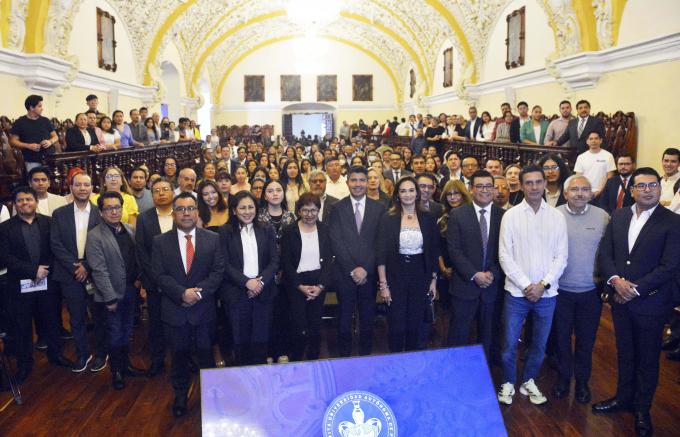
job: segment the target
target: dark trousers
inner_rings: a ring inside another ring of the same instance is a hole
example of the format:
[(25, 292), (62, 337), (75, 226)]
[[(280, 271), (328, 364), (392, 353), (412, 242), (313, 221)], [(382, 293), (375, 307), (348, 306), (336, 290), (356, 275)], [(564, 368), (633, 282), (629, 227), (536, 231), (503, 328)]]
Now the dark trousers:
[(388, 315), (389, 334), (388, 339), (389, 348), (391, 352), (398, 352), (419, 349), (419, 336), (423, 323), (428, 302), (428, 286), (431, 280), (431, 275), (425, 273), (423, 255), (412, 256), (406, 255), (401, 255), (396, 270), (388, 273), (390, 290), (392, 301), (389, 308)]
[(237, 301), (233, 302), (227, 307), (229, 311), (229, 317), (231, 321), (235, 348), (235, 360), (237, 365), (250, 364), (262, 364), (266, 362), (267, 345), (269, 340), (273, 303), (276, 289), (265, 299), (260, 296), (250, 299), (244, 290)]
[[(321, 332), (321, 325), (325, 295), (325, 291), (312, 300), (307, 300), (307, 297), (298, 289), (294, 287), (289, 287), (288, 294), (290, 309), (290, 321), (292, 330), (291, 335), (291, 359), (295, 361), (303, 360), (306, 348), (306, 358), (310, 360), (314, 360), (318, 359), (320, 354)], [(320, 269), (315, 271), (303, 272), (298, 274), (302, 285), (319, 285)]]
[[(277, 294), (272, 303), (272, 318), (271, 329), (269, 338), (268, 353), (275, 360), (280, 356), (288, 354), (290, 349), (289, 340), (291, 335), (290, 330), (290, 314), (288, 293), (281, 292)], [(284, 284), (280, 284), (281, 289), (284, 290), (286, 286)]]
[(15, 294), (12, 300), (15, 327), (16, 351), (18, 367), (31, 369), (33, 364), (33, 321), (40, 322), (43, 328), (43, 338), (48, 347), (47, 353), (50, 360), (57, 358), (61, 353), (61, 344), (59, 336), (59, 327), (57, 315), (55, 308), (60, 305), (61, 300), (58, 293), (51, 290), (39, 291), (29, 293)]
[(178, 395), (186, 395), (190, 385), (190, 377), (189, 362), (193, 350), (192, 343), (195, 339), (195, 348), (200, 368), (210, 368), (215, 367), (214, 355), (212, 350), (212, 346), (215, 330), (215, 320), (197, 325), (172, 326), (166, 323), (164, 326), (168, 344), (171, 350), (172, 363), (171, 380), (174, 391)]
[[(564, 381), (570, 381), (573, 374), (577, 384), (587, 384), (591, 376), (592, 364), (592, 354), (600, 319), (602, 304), (599, 294), (599, 290), (595, 289), (584, 293), (577, 293), (560, 290), (557, 299), (553, 323), (556, 342), (556, 347), (559, 377)], [(575, 346), (572, 352), (572, 332), (575, 339)]]
[(492, 344), (494, 336), (494, 315), (497, 314), (495, 297), (489, 302), (484, 301), (481, 297), (473, 299), (462, 299), (455, 296), (451, 296), (451, 315), (448, 336), (448, 346), (461, 346), (469, 344), (470, 340), (470, 330), (475, 317), (477, 318), (477, 342), (482, 344), (488, 361), (490, 361), (492, 352)]
[(7, 275), (3, 273), (0, 277), (0, 332), (4, 332), (7, 334), (4, 340), (5, 346), (7, 346), (8, 338), (12, 343), (14, 338), (13, 331), (14, 330), (13, 315), (11, 309), (11, 303), (10, 294), (7, 288)]
[(106, 313), (106, 319), (108, 330), (109, 346), (111, 357), (111, 372), (119, 371), (128, 365), (128, 359), (127, 355), (129, 346), (129, 341), (132, 333), (134, 312), (135, 296), (137, 289), (131, 284), (127, 284), (122, 300), (121, 298), (117, 303), (116, 311), (109, 311), (103, 303), (99, 304)]
[(164, 364), (165, 359), (166, 343), (163, 323), (161, 319), (161, 296), (157, 290), (146, 289), (147, 301), (147, 305), (149, 320), (148, 338), (151, 358), (152, 363)]
[(339, 284), (337, 294), (339, 306), (339, 330), (338, 343), (339, 355), (343, 357), (350, 356), (352, 351), (352, 330), (353, 316), (356, 308), (358, 307), (358, 311), (360, 326), (359, 333), (360, 355), (369, 355), (372, 349), (373, 325), (376, 303), (375, 278), (372, 274), (368, 274), (366, 283), (362, 285), (357, 285), (350, 279), (342, 279)]
[(666, 318), (662, 316), (642, 315), (631, 312), (627, 305), (612, 303), (612, 317), (614, 324), (616, 338), (618, 365), (617, 398), (622, 402), (632, 404), (636, 411), (648, 412), (651, 407), (659, 376), (659, 363), (664, 325)]
[(76, 348), (76, 354), (79, 359), (90, 357), (90, 348), (88, 339), (86, 325), (88, 303), (89, 297), (82, 283), (73, 283), (71, 284), (61, 284), (61, 292), (63, 297), (66, 302), (69, 313), (71, 330)]

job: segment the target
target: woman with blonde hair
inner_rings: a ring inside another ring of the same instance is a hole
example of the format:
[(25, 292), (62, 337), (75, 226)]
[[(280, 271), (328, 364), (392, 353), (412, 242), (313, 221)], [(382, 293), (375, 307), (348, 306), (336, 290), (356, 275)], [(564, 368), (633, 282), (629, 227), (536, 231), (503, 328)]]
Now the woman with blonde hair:
[(138, 206), (135, 198), (132, 194), (124, 174), (121, 169), (116, 166), (110, 166), (105, 169), (101, 176), (99, 193), (92, 195), (92, 202), (96, 204), (101, 193), (111, 191), (120, 193), (123, 199), (123, 205), (121, 222), (134, 227), (136, 223), (136, 219), (139, 213)]

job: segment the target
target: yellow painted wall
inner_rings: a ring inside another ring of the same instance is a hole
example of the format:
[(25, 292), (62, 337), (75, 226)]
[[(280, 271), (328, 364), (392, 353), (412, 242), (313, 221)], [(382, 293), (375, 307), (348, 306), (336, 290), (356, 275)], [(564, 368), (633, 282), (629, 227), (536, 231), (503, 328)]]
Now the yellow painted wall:
[(627, 0), (621, 21), (621, 25), (619, 29), (618, 45), (626, 45), (677, 32), (680, 32), (680, 1), (676, 0)]
[(21, 115), (25, 114), (24, 101), (28, 94), (24, 91), (25, 87), (23, 79), (15, 76), (0, 73), (0, 87), (2, 90), (2, 101), (0, 107), (0, 115), (5, 115), (11, 118), (15, 118)]

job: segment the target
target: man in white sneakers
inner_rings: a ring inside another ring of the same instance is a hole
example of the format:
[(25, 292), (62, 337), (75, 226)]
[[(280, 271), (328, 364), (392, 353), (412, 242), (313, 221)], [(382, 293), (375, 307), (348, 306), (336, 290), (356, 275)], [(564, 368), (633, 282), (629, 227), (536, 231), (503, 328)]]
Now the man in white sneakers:
[(533, 319), (533, 332), (519, 390), (521, 394), (528, 396), (531, 402), (538, 405), (548, 401), (535, 384), (545, 353), (546, 342), (551, 329), (559, 280), (566, 266), (568, 254), (568, 242), (566, 222), (563, 214), (546, 203), (543, 197), (546, 181), (542, 168), (535, 165), (528, 165), (521, 170), (519, 177), (524, 194), (524, 200), (504, 214), (500, 227), (499, 258), (501, 266), (506, 275), (503, 315), (504, 335), (502, 354), (502, 367), (505, 381), (498, 391), (498, 401), (509, 406), (515, 393), (516, 369), (516, 348), (524, 321), (531, 312)]
[(603, 139), (599, 131), (594, 131), (588, 134), (587, 140), (588, 150), (580, 154), (577, 158), (574, 169), (575, 173), (585, 176), (591, 183), (593, 199), (598, 198), (609, 178), (613, 177), (617, 168), (613, 155), (609, 152), (601, 148)]

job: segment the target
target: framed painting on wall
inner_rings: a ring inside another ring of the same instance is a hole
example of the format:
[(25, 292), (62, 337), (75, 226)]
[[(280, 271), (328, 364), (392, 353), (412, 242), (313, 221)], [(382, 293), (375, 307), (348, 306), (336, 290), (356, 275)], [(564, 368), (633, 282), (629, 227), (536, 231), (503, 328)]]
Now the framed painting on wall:
[(507, 25), (507, 33), (506, 44), (507, 48), (505, 65), (507, 70), (508, 69), (516, 68), (524, 65), (525, 61), (525, 6), (519, 9), (514, 11), (506, 17)]
[(352, 75), (353, 88), (353, 98), (352, 96), (353, 101), (373, 101), (373, 75)]
[(281, 101), (301, 101), (301, 75), (281, 75), (280, 78), (281, 97)]
[(265, 102), (265, 85), (264, 81), (265, 77), (264, 75), (244, 75), (244, 102)]
[(107, 12), (99, 8), (96, 9), (97, 17), (97, 38), (98, 64), (99, 68), (106, 69), (104, 70), (115, 72), (117, 68), (115, 53), (116, 46), (115, 35), (115, 18)]
[(451, 87), (453, 83), (453, 51), (451, 47), (443, 51), (444, 63), (443, 70), (444, 72), (443, 87)]
[(326, 101), (337, 101), (337, 75), (318, 75), (317, 78), (317, 101), (321, 102)]

